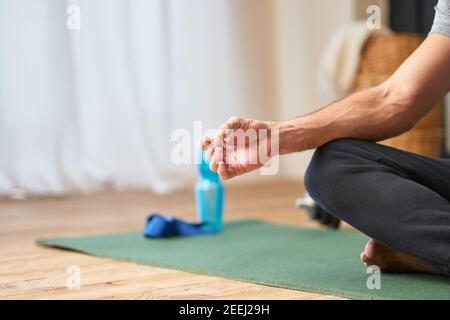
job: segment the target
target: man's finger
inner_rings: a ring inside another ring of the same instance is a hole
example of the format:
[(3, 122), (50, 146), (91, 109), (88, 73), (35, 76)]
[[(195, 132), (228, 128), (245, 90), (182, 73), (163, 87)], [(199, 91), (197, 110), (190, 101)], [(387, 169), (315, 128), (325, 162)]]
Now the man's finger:
[(205, 155), (206, 160), (211, 161), (212, 157), (214, 153), (214, 149), (215, 149), (214, 143), (210, 143), (206, 148)]
[(231, 129), (232, 130), (241, 128), (244, 121), (244, 119), (235, 116), (235, 117), (230, 118), (229, 120), (219, 127), (219, 128), (216, 132), (216, 137), (225, 138), (225, 136), (227, 132), (227, 130)]
[(215, 148), (210, 163), (210, 169), (215, 172), (217, 171), (219, 163), (224, 161), (224, 150), (223, 139), (219, 137), (216, 137), (213, 143), (211, 144), (213, 144)]
[(232, 178), (232, 176), (228, 169), (228, 167), (225, 163), (221, 162), (218, 167), (217, 172), (222, 180), (227, 180), (231, 178)]
[(210, 162), (209, 167), (211, 171), (216, 172), (218, 169), (219, 163), (218, 165), (218, 160), (216, 158), (216, 153), (218, 152), (215, 152)]
[(206, 150), (206, 149), (211, 143), (211, 138), (206, 136), (205, 136), (201, 138), (201, 146), (202, 150)]

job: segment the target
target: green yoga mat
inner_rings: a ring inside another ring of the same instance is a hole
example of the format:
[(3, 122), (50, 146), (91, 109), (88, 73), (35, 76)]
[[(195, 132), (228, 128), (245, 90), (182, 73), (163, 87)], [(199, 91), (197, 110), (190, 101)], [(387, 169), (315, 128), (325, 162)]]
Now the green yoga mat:
[(359, 299), (450, 299), (450, 277), (421, 274), (380, 274), (381, 289), (368, 289), (367, 283), (370, 276), (359, 260), (359, 254), (368, 238), (358, 232), (330, 231), (307, 229), (252, 220), (240, 220), (226, 224), (223, 232), (215, 235), (165, 239), (145, 239), (140, 232), (130, 232), (84, 237), (51, 238), (38, 240), (37, 244), (77, 251), (96, 256), (179, 270), (279, 287)]

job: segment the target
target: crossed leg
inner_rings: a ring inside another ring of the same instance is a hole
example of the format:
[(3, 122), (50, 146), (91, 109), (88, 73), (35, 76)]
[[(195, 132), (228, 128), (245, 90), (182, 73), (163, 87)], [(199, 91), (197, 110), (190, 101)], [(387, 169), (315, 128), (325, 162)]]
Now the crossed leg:
[(377, 264), (382, 271), (392, 271), (399, 272), (418, 271), (449, 274), (450, 228), (450, 159), (424, 157), (367, 141), (351, 139), (341, 139), (329, 143), (317, 149), (310, 163), (305, 176), (305, 185), (309, 193), (324, 209), (372, 238), (361, 253), (361, 260), (368, 265)]

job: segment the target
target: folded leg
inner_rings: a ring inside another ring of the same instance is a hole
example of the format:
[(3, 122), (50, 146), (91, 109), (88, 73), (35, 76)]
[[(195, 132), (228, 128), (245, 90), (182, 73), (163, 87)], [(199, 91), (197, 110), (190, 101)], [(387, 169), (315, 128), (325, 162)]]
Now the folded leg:
[(366, 141), (350, 139), (343, 139), (331, 142), (317, 149), (312, 159), (305, 176), (305, 186), (315, 201), (327, 211), (384, 245), (419, 258), (445, 273), (449, 274), (450, 228), (450, 160), (438, 158), (425, 157)]

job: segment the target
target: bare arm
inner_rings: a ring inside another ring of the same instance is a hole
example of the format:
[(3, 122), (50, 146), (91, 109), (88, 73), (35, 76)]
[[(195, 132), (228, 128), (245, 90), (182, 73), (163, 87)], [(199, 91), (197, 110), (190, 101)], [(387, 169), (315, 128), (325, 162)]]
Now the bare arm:
[(334, 103), (312, 114), (276, 124), (280, 131), (280, 153), (285, 154), (315, 148), (330, 141), (341, 138), (356, 138), (377, 141), (403, 133), (413, 127), (450, 89), (450, 38), (439, 34), (431, 34), (421, 45), (401, 66), (388, 80), (376, 87), (356, 93), (344, 99)]
[(257, 163), (252, 163), (246, 158), (236, 163), (230, 163), (227, 159), (238, 158), (239, 154), (247, 154), (266, 141), (250, 144), (236, 144), (232, 138), (228, 143), (222, 139), (226, 129), (242, 129), (246, 131), (250, 129), (278, 129), (279, 135), (279, 154), (286, 154), (316, 148), (330, 141), (342, 138), (355, 138), (376, 141), (388, 138), (402, 133), (412, 128), (450, 89), (450, 38), (439, 34), (431, 34), (421, 45), (400, 67), (389, 79), (380, 85), (370, 89), (361, 91), (321, 109), (317, 112), (288, 121), (278, 122), (269, 122), (233, 117), (220, 128), (214, 140), (204, 136), (202, 146), (207, 152), (207, 157), (211, 162), (210, 166), (213, 171), (217, 171), (224, 180), (243, 174), (261, 167), (264, 162), (258, 159)]

